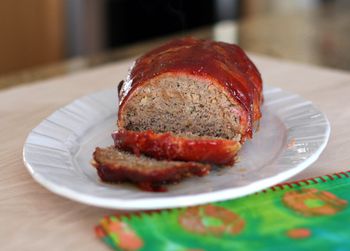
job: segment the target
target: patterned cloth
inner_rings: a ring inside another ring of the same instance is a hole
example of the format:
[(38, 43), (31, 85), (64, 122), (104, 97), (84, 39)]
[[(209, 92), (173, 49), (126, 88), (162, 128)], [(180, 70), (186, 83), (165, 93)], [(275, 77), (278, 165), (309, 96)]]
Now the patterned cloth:
[(162, 211), (153, 213), (146, 213), (124, 216), (111, 216), (103, 218), (100, 223), (95, 229), (96, 235), (115, 250), (142, 251), (174, 251), (267, 250), (334, 250), (341, 251), (350, 250), (350, 171), (275, 186), (256, 194), (237, 199), (195, 207)]

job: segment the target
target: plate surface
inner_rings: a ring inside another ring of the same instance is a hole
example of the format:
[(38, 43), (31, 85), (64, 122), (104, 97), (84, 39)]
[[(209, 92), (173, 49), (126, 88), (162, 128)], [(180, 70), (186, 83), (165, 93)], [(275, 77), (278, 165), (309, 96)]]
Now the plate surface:
[(125, 184), (107, 184), (100, 181), (95, 170), (90, 164), (92, 153), (96, 146), (107, 146), (112, 145), (111, 132), (116, 129), (117, 99), (114, 90), (107, 90), (83, 97), (58, 110), (39, 124), (28, 136), (23, 151), (24, 163), (35, 180), (51, 191), (62, 196), (84, 203), (101, 207), (130, 210), (170, 208), (195, 205), (239, 197), (256, 192), (281, 182), (300, 172), (314, 162), (319, 156), (325, 147), (330, 133), (330, 126), (326, 116), (306, 100), (297, 95), (289, 93), (277, 88), (269, 88), (264, 91), (265, 101), (263, 107), (263, 116), (260, 126), (260, 130), (254, 135), (254, 139), (246, 142), (240, 154), (240, 161), (232, 168), (223, 168), (213, 172), (205, 177), (188, 179), (178, 184), (168, 186), (168, 192), (162, 193), (143, 192), (131, 185)]

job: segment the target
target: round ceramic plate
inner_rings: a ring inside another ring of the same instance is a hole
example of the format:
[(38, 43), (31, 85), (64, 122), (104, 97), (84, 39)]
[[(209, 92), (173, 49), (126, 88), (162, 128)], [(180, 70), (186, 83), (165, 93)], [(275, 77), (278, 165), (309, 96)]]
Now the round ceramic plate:
[(25, 143), (23, 152), (25, 165), (35, 180), (52, 192), (83, 203), (101, 207), (130, 210), (170, 208), (195, 205), (235, 198), (256, 192), (286, 180), (311, 165), (319, 156), (325, 147), (330, 133), (330, 126), (326, 116), (306, 100), (297, 95), (289, 93), (278, 88), (265, 88), (264, 94), (265, 100), (262, 111), (263, 117), (261, 121), (259, 131), (254, 135), (254, 139), (245, 143), (239, 155), (239, 162), (233, 168), (223, 168), (213, 171), (207, 176), (190, 178), (178, 184), (168, 186), (168, 191), (163, 193), (144, 192), (129, 184), (109, 184), (101, 182), (95, 170), (90, 163), (92, 154), (96, 146), (107, 146), (112, 145), (111, 132), (116, 129), (117, 98), (114, 91), (108, 90), (83, 97), (62, 108), (55, 112), (32, 130)]

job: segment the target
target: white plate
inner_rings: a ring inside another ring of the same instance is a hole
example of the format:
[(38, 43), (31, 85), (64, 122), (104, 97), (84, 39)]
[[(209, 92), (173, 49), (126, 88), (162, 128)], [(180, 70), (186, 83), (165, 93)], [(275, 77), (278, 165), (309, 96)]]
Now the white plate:
[(103, 91), (81, 98), (58, 110), (33, 129), (27, 139), (23, 149), (24, 163), (35, 180), (51, 191), (55, 193), (74, 200), (91, 205), (109, 208), (131, 210), (168, 208), (188, 206), (235, 198), (256, 192), (281, 182), (300, 172), (314, 162), (319, 156), (325, 147), (330, 133), (330, 126), (326, 116), (306, 100), (297, 95), (286, 92), (278, 88), (268, 88), (264, 91), (265, 101), (263, 107), (263, 117), (260, 125), (260, 129), (252, 141), (246, 142), (240, 154), (240, 161), (232, 168), (225, 168), (213, 172), (205, 177), (188, 179), (178, 184), (169, 186), (168, 192), (162, 193), (143, 192), (131, 185), (125, 184), (107, 184), (100, 181), (95, 170), (90, 164), (92, 153), (96, 146), (107, 146), (112, 145), (111, 132), (116, 129), (117, 100), (114, 90)]

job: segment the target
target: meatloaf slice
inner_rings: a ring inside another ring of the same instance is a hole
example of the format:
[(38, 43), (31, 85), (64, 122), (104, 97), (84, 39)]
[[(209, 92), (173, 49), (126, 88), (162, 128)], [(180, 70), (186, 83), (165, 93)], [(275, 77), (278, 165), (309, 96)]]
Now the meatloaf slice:
[(140, 132), (134, 131), (130, 131), (122, 129), (111, 134), (117, 148), (131, 152), (137, 155), (143, 154), (158, 159), (203, 162), (221, 165), (230, 165), (234, 164), (235, 158), (237, 153), (240, 149), (241, 145), (239, 142), (230, 140), (210, 137), (202, 137), (190, 135), (175, 135), (169, 132), (165, 133), (157, 134), (149, 130)]
[(210, 170), (210, 165), (193, 162), (187, 162), (159, 160), (154, 159), (143, 156), (138, 156), (119, 150), (112, 146), (105, 148), (99, 148), (98, 146), (93, 154), (93, 159), (92, 163), (96, 168), (99, 176), (103, 181), (110, 182), (132, 182), (144, 188), (149, 188), (156, 187), (163, 184), (170, 183), (175, 183), (186, 177), (195, 176), (203, 176), (208, 174)]

